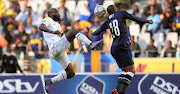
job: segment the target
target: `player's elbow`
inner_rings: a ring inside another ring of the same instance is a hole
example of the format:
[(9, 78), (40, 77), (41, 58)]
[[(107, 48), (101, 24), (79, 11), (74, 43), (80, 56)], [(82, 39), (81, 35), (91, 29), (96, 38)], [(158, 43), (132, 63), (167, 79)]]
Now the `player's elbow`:
[(40, 29), (42, 32), (44, 27), (42, 23), (39, 27), (39, 31)]

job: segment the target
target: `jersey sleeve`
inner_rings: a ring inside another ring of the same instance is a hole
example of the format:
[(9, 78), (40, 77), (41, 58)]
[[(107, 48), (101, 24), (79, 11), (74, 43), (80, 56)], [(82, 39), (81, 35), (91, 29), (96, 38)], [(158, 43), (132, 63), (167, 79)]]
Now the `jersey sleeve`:
[(48, 25), (49, 27), (49, 18), (47, 17), (43, 19), (41, 23), (41, 24), (45, 24), (47, 28)]
[(123, 18), (125, 19), (129, 19), (137, 22), (144, 23), (149, 23), (149, 21), (135, 16), (130, 14), (125, 11), (121, 11), (123, 12)]
[(102, 32), (107, 30), (105, 29), (108, 29), (108, 20), (107, 22), (108, 18), (102, 25), (101, 27), (91, 34), (94, 35), (98, 35)]

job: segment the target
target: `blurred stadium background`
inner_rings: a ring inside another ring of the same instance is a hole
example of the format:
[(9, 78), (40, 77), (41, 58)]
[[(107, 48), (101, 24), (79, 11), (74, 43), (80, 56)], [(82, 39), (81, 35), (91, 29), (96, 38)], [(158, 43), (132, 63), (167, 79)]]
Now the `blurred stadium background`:
[[(180, 94), (180, 90), (178, 89), (180, 86), (180, 34), (180, 0), (0, 0), (0, 73), (1, 71), (0, 78), (0, 94), (8, 93), (15, 94), (22, 93), (21, 90), (16, 89), (24, 85), (27, 89), (25, 82), (29, 82), (31, 86), (36, 86), (36, 78), (39, 83), (34, 91), (28, 92), (24, 91), (24, 93), (35, 94), (43, 94), (42, 84), (43, 85), (42, 79), (47, 76), (53, 76), (46, 74), (54, 73), (58, 73), (63, 70), (60, 65), (49, 56), (47, 46), (42, 35), (42, 31), (38, 31), (38, 27), (43, 18), (47, 16), (47, 10), (52, 7), (54, 8), (58, 8), (62, 18), (61, 27), (63, 31), (67, 31), (73, 28), (77, 29), (93, 41), (104, 39), (103, 44), (98, 47), (95, 51), (90, 51), (89, 47), (76, 39), (73, 42), (67, 52), (74, 69), (78, 75), (74, 79), (82, 79), (76, 84), (78, 84), (88, 78), (92, 80), (97, 78), (103, 80), (106, 85), (105, 91), (102, 90), (98, 91), (104, 94), (110, 94), (110, 89), (114, 89), (118, 73), (121, 71), (116, 64), (110, 53), (110, 49), (112, 41), (111, 34), (109, 30), (98, 36), (92, 36), (88, 29), (95, 31), (102, 24), (105, 18), (100, 19), (94, 16), (93, 12), (96, 5), (103, 5), (106, 9), (110, 4), (115, 4), (119, 10), (125, 10), (134, 15), (146, 19), (153, 19), (154, 25), (142, 24), (131, 21), (129, 21), (129, 26), (132, 37), (131, 38), (132, 42), (131, 47), (133, 59), (135, 63), (135, 70), (137, 73), (128, 90), (127, 94)], [(10, 84), (15, 86), (10, 88), (4, 80), (11, 79), (9, 82), (13, 82), (17, 83), (19, 78), (23, 83), (19, 87), (15, 87), (18, 85)], [(68, 94), (86, 94), (78, 91), (79, 87), (73, 86), (76, 87), (76, 91), (69, 93), (65, 91)], [(114, 84), (107, 83), (108, 79), (113, 79)], [(64, 93), (56, 93), (59, 91), (55, 90), (52, 94), (66, 94)], [(88, 75), (94, 75), (91, 79)], [(101, 94), (92, 92), (89, 94)], [(63, 88), (56, 85), (55, 87)], [(169, 87), (166, 83), (170, 83)], [(100, 76), (105, 76), (104, 79)], [(69, 88), (66, 84), (65, 87)]]

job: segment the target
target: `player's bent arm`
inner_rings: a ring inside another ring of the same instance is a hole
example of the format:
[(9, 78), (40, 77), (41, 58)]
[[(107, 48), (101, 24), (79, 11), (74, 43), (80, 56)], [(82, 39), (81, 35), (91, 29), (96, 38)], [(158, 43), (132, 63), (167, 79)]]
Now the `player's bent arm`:
[(47, 29), (46, 25), (42, 23), (39, 27), (40, 30), (45, 32), (52, 33), (54, 32), (52, 31), (48, 29)]

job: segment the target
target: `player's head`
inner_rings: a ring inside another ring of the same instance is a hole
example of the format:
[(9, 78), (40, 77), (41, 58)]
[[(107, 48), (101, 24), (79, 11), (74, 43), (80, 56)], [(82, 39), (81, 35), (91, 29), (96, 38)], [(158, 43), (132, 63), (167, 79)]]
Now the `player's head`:
[(116, 11), (117, 10), (115, 6), (114, 5), (110, 5), (107, 7), (107, 11), (109, 15), (110, 15)]
[(48, 16), (54, 20), (55, 21), (61, 21), (60, 15), (57, 9), (53, 8), (50, 8), (48, 11)]

